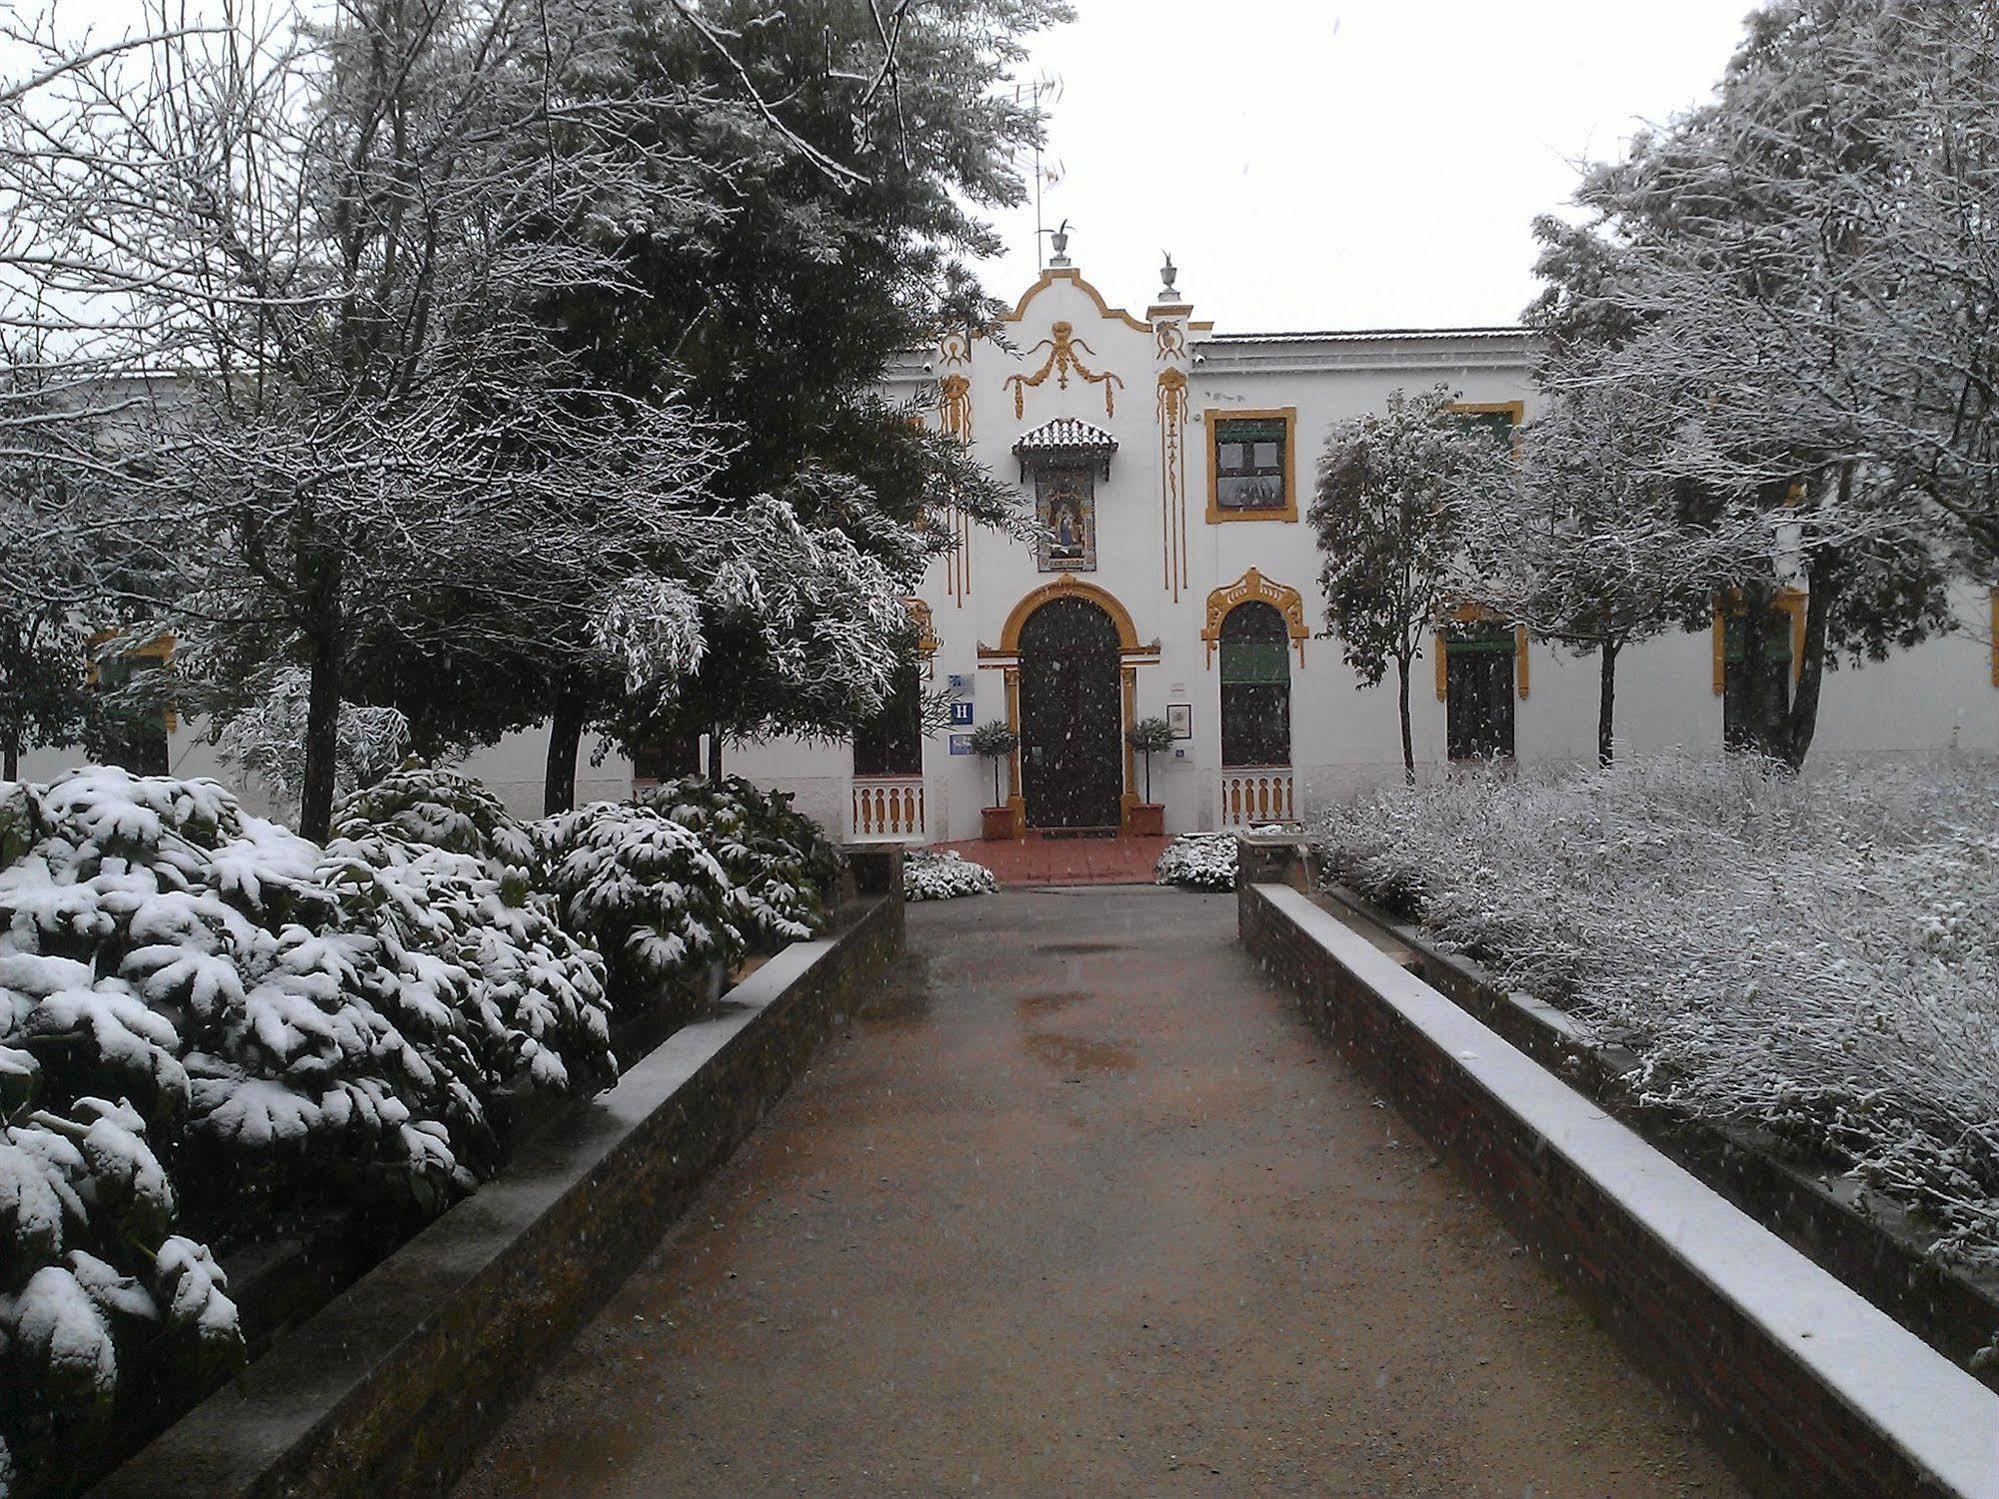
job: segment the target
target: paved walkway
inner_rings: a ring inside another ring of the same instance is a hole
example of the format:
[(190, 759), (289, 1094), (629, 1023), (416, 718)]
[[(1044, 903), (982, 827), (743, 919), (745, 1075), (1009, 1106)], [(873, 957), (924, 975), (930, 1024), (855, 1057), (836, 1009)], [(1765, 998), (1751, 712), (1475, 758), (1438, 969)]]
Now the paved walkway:
[(1372, 1091), (1308, 1030), (1233, 942), (1233, 898), (1158, 889), (996, 895), (910, 910), (912, 953), (876, 1012), (838, 1039), (505, 1425), (460, 1495), (1123, 1494), (1427, 1496), (1732, 1496), (1741, 1492), (1675, 1403), (1637, 1370)]
[(1158, 858), (1171, 839), (1161, 837), (1049, 838), (1031, 835), (1020, 839), (986, 841), (974, 840), (941, 845), (992, 869), (1002, 887), (1109, 884), (1151, 884)]

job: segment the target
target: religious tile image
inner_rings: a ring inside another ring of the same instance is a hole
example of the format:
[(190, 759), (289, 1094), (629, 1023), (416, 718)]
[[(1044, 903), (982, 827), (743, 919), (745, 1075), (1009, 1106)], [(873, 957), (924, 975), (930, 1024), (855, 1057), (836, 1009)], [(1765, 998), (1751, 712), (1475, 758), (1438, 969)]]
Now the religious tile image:
[(1039, 473), (1036, 478), (1037, 516), (1043, 531), (1038, 547), (1038, 565), (1041, 572), (1096, 571), (1097, 559), (1093, 474), (1085, 468), (1052, 468)]

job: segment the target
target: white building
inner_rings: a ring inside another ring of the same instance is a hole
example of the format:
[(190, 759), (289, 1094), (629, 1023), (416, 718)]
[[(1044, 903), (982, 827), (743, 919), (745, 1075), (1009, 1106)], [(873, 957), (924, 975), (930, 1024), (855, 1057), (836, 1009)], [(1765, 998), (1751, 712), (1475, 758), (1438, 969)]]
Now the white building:
[[(1152, 764), (1151, 787), (1168, 832), (1298, 816), (1401, 773), (1394, 679), (1363, 689), (1324, 629), (1317, 542), (1303, 519), (1319, 452), (1334, 421), (1381, 407), (1389, 391), (1449, 383), (1470, 419), (1504, 424), (1532, 418), (1531, 337), (1518, 327), (1249, 335), (1217, 332), (1169, 282), (1141, 317), (1112, 305), (1060, 255), (1015, 306), (1000, 344), (954, 335), (891, 372), (892, 394), (931, 399), (937, 421), (1037, 504), (1051, 534), (1038, 548), (949, 516), (963, 546), (934, 565), (914, 603), (932, 639), (924, 688), (954, 693), (963, 722), (928, 736), (889, 727), (856, 746), (792, 741), (727, 746), (726, 769), (794, 791), (800, 808), (843, 837), (939, 841), (979, 837), (995, 768), (964, 751), (971, 724), (1004, 718), (1021, 732), (1021, 748), (999, 772), (1015, 828), (1130, 826), (1147, 778), (1122, 738), (1137, 718), (1168, 717), (1184, 737)], [(1509, 753), (1523, 763), (1582, 762), (1595, 754), (1597, 662), (1523, 633), (1471, 623), (1455, 648), (1435, 640), (1412, 698), (1416, 756), (1433, 774), (1457, 749)], [(1958, 601), (1962, 630), (1877, 665), (1829, 675), (1813, 757), (1999, 750), (1999, 599), (1968, 592)], [(1636, 751), (1721, 745), (1728, 664), (1719, 629), (1648, 641), (1619, 658), (1618, 741)], [(539, 815), (545, 744), (532, 734), (512, 736), (467, 763), (522, 815)], [(578, 801), (630, 795), (635, 768), (617, 756), (580, 768)], [(219, 774), (212, 750), (175, 725), (167, 760), (175, 774)], [(25, 756), (22, 775), (38, 780), (75, 759), (51, 750)]]
[[(1004, 334), (1016, 352), (954, 336), (893, 373), (898, 396), (935, 391), (939, 422), (1036, 501), (1052, 539), (1038, 550), (962, 522), (963, 549), (935, 565), (919, 596), (935, 645), (928, 686), (966, 694), (969, 721), (1009, 720), (1023, 741), (1000, 780), (1017, 828), (1129, 823), (1146, 779), (1122, 741), (1137, 718), (1167, 716), (1186, 737), (1153, 763), (1152, 792), (1170, 832), (1299, 815), (1402, 772), (1394, 679), (1364, 689), (1324, 630), (1316, 538), (1303, 521), (1319, 453), (1334, 421), (1382, 407), (1389, 390), (1448, 383), (1471, 419), (1512, 423), (1533, 417), (1530, 335), (1517, 327), (1254, 335), (1217, 332), (1169, 282), (1142, 317), (1114, 306), (1060, 256), (1017, 303)], [(1471, 628), (1455, 649), (1435, 640), (1411, 698), (1416, 754), (1434, 772), (1457, 748), (1508, 751), (1522, 762), (1583, 761), (1595, 755), (1597, 662), (1519, 631)], [(1999, 666), (1988, 599), (1966, 595), (1959, 616), (1970, 629), (1862, 670), (1831, 673), (1822, 699), (1814, 756), (1999, 749)], [(994, 768), (963, 752), (966, 723), (886, 766), (879, 749), (774, 744), (732, 751), (737, 772), (794, 789), (804, 810), (859, 837), (906, 836), (934, 842), (978, 837)], [(1727, 651), (1716, 630), (1649, 641), (1619, 658), (1618, 740), (1636, 751), (1722, 744)]]

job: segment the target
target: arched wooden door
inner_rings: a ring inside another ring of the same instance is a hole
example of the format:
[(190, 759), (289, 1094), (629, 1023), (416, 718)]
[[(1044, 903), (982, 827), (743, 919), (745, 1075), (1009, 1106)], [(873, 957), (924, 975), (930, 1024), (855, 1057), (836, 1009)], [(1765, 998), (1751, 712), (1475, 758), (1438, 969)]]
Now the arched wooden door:
[(1085, 599), (1061, 596), (1039, 606), (1020, 630), (1020, 750), (1025, 822), (1033, 828), (1116, 828), (1120, 823), (1123, 771), (1119, 636), (1114, 622), (1100, 606)]

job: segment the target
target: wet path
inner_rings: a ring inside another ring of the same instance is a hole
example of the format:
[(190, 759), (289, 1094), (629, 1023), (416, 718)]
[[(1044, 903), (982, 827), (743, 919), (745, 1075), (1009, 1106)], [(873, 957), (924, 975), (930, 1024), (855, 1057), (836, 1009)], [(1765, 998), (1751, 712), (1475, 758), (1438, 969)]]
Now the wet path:
[(1234, 943), (1234, 897), (1122, 888), (999, 895), (909, 911), (911, 954), (879, 1009), (829, 1044), (809, 1074), (511, 1417), (460, 1495), (874, 1494), (1731, 1495), (1741, 1492), (1675, 1403), (1649, 1382), (1341, 1060), (1314, 1037)]

